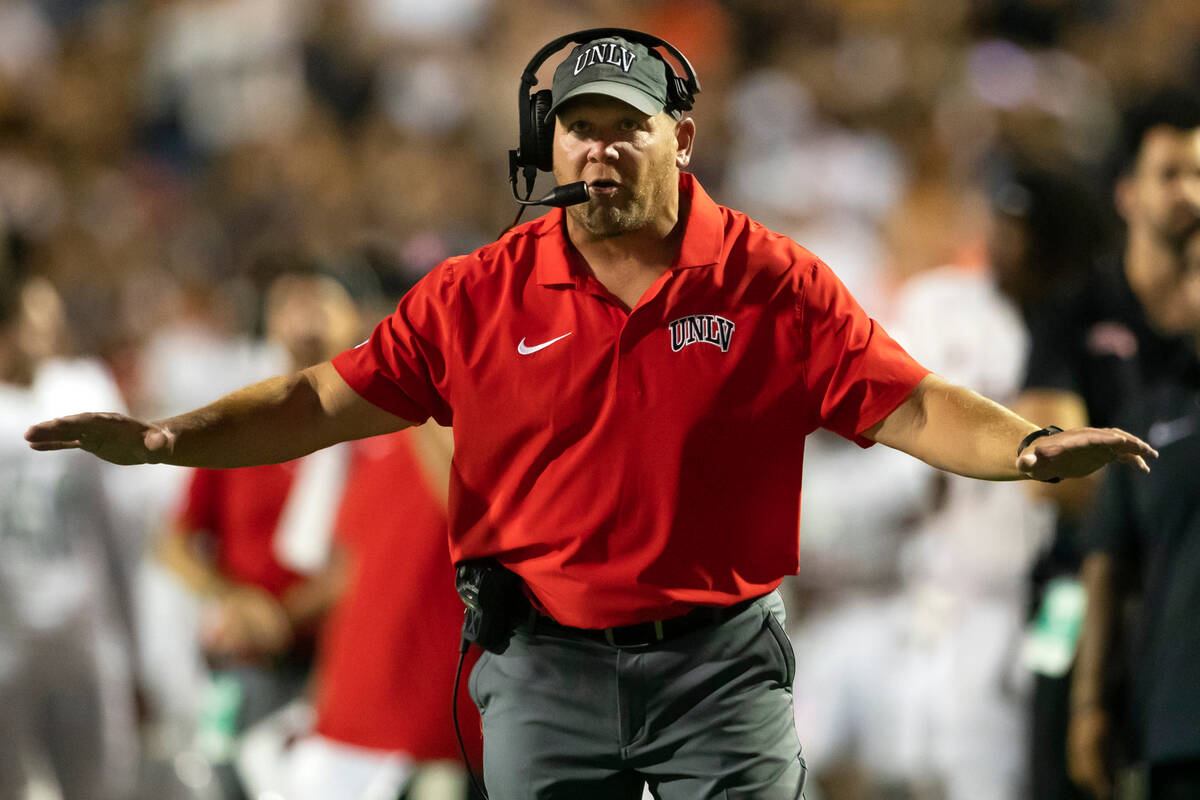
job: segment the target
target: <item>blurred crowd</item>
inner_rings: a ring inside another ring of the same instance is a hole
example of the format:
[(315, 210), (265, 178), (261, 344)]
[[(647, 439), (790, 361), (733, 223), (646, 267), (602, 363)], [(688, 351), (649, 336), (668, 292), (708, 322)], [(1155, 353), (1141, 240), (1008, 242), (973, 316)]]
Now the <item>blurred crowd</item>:
[[(237, 387), (358, 341), (410, 284), (443, 259), (491, 241), (513, 218), (505, 151), (516, 145), (519, 73), (541, 44), (566, 32), (609, 24), (649, 31), (683, 50), (701, 77), (694, 171), (714, 198), (793, 238), (830, 264), (863, 305), (927, 366), (1002, 403), (1016, 403), (1027, 380), (1032, 309), (1088, 277), (1098, 256), (1121, 249), (1123, 227), (1112, 199), (1128, 108), (1165, 89), (1200, 90), (1200, 4), (1152, 0), (438, 0), (0, 0), (0, 384), (30, 389), (4, 401), (0, 472), (12, 498), (24, 480), (33, 499), (7, 501), (0, 523), (0, 683), (46, 694), (50, 752), (0, 754), (0, 798), (231, 798), (239, 795), (218, 776), (221, 691), (204, 580), (161, 545), (184, 520), (198, 528), (193, 475), (171, 468), (90, 471), (62, 460), (45, 476), (19, 452), (22, 426), (49, 415), (104, 408), (157, 418), (196, 407)], [(1063, 498), (952, 480), (883, 447), (865, 452), (817, 434), (807, 452), (801, 574), (787, 586), (797, 663), (796, 718), (814, 776), (808, 800), (1015, 800), (1031, 794), (1031, 705), (1036, 674), (1063, 676), (1072, 660), (1026, 628), (1041, 599), (1030, 600), (1030, 569), (1053, 541)], [(281, 310), (279, 295), (297, 274), (335, 278), (354, 313)], [(20, 561), (38, 524), (96, 538), (82, 553), (61, 542)], [(37, 503), (68, 485), (95, 519), (60, 519)], [(456, 766), (413, 797), (466, 797), (466, 784)], [(56, 748), (117, 773), (64, 774)], [(71, 633), (34, 647), (12, 621)], [(93, 743), (79, 731), (97, 716), (119, 720)], [(3, 773), (35, 776), (25, 790), (5, 781)]]

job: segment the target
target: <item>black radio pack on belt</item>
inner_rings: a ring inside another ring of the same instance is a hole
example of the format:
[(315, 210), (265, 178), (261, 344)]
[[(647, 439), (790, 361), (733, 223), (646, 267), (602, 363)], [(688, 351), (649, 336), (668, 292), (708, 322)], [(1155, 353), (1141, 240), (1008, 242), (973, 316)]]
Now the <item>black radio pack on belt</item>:
[(468, 643), (475, 644), (484, 649), (499, 653), (505, 650), (520, 613), (529, 609), (521, 590), (521, 580), (517, 575), (490, 558), (459, 563), (456, 569), (456, 589), (466, 608), (462, 634), (464, 646)]
[(459, 685), (466, 653), (471, 643), (495, 653), (502, 653), (506, 650), (519, 615), (530, 608), (521, 591), (521, 578), (491, 558), (460, 562), (456, 567), (456, 590), (466, 607), (457, 669), (455, 675), (451, 701), (451, 711), (454, 728), (465, 768), (471, 783), (478, 795), (486, 799), (488, 795), (476, 778), (467, 758), (458, 721), (458, 705)]

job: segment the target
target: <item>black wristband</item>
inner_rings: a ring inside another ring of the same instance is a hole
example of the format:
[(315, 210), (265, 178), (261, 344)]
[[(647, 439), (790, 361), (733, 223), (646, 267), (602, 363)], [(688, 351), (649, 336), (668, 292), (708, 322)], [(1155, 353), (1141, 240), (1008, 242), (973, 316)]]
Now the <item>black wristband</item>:
[[(1037, 439), (1043, 437), (1063, 432), (1063, 429), (1057, 426), (1052, 425), (1035, 431), (1026, 436), (1020, 443), (1018, 447), (1018, 457), (1031, 444)], [(1041, 479), (1043, 482), (1056, 483), (1062, 479), (1058, 477)]]

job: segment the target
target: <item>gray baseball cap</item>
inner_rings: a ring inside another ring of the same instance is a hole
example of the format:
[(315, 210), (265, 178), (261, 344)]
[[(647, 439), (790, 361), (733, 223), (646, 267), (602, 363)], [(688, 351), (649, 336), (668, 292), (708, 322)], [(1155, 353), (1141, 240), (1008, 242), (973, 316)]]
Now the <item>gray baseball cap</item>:
[(588, 94), (601, 94), (620, 100), (651, 116), (663, 111), (668, 99), (666, 66), (663, 61), (651, 54), (644, 45), (630, 42), (621, 38), (613, 37), (599, 39), (577, 46), (555, 71), (552, 86), (552, 103), (549, 114), (554, 114), (564, 102), (578, 96)]

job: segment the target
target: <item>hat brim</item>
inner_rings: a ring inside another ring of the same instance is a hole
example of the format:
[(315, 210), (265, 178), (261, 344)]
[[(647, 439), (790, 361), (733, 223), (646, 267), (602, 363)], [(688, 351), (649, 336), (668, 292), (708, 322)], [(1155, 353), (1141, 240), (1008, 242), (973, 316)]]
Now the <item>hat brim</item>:
[(639, 111), (652, 117), (664, 110), (664, 103), (655, 100), (650, 94), (627, 84), (611, 81), (592, 81), (573, 88), (554, 102), (549, 111), (551, 115), (556, 114), (564, 103), (581, 95), (597, 94), (611, 97), (626, 103)]

